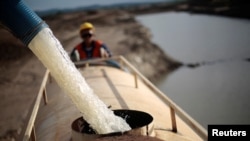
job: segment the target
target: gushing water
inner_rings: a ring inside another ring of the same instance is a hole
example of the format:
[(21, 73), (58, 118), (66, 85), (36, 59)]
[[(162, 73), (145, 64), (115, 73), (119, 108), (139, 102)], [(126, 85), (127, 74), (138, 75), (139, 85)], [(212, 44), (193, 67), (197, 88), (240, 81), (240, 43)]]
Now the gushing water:
[(94, 129), (100, 134), (104, 134), (114, 132), (122, 132), (127, 131), (131, 129), (127, 123), (120, 117), (114, 115), (113, 111), (107, 108), (107, 106), (94, 94), (92, 89), (88, 85), (83, 77), (73, 64), (65, 50), (62, 47), (59, 41), (55, 37), (52, 32), (49, 28), (45, 28), (39, 32), (33, 39), (30, 43), (29, 47), (32, 51), (40, 60), (44, 65), (44, 66), (50, 70), (51, 74), (55, 79), (59, 86), (66, 92), (73, 102), (83, 115), (83, 117), (92, 127)]

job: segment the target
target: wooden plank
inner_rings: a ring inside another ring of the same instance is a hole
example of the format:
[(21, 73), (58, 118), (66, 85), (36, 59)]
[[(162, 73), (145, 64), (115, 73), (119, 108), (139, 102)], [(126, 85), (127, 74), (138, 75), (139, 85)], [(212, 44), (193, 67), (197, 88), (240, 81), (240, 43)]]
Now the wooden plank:
[(19, 140), (24, 141), (29, 141), (30, 139), (30, 137), (34, 124), (38, 111), (39, 107), (42, 97), (44, 89), (46, 86), (46, 85), (48, 78), (49, 74), (49, 70), (47, 70), (45, 74), (39, 91), (37, 97), (34, 102), (32, 107), (34, 107), (32, 108), (34, 109), (30, 110), (30, 112), (27, 117), (28, 117), (23, 129), (21, 135), (20, 133), (20, 137)]

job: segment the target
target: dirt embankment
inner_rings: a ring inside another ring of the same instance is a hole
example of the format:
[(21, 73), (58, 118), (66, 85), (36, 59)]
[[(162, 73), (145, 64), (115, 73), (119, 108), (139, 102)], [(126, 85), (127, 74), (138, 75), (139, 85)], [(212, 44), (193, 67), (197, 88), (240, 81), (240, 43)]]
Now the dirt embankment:
[[(134, 15), (122, 10), (96, 10), (98, 11), (82, 12), (77, 12), (61, 14), (43, 18), (52, 30), (57, 38), (58, 38), (67, 52), (71, 51), (75, 45), (81, 41), (79, 37), (79, 26), (82, 22), (87, 21), (92, 22), (95, 26), (96, 29), (95, 38), (99, 39), (106, 43), (114, 55), (123, 55), (138, 69), (147, 77), (152, 81), (164, 74), (179, 66), (180, 64), (167, 56), (158, 46), (151, 42), (151, 37), (149, 29), (147, 29), (135, 20)], [(15, 139), (20, 131), (27, 114), (32, 101), (39, 89), (45, 69), (41, 62), (37, 59), (31, 51), (26, 47), (5, 28), (1, 24), (0, 29), (1, 36), (0, 41), (0, 97), (1, 95), (0, 104), (0, 140), (8, 140)]]
[(65, 14), (61, 14), (54, 16), (45, 18), (45, 20), (50, 27), (54, 32), (54, 33), (61, 42), (67, 51), (70, 51), (77, 43), (81, 41), (79, 37), (79, 25), (85, 21), (92, 22), (95, 26), (96, 29), (95, 38), (99, 39), (106, 43), (113, 53), (113, 55), (122, 55), (126, 57), (129, 61), (147, 77), (152, 81), (156, 79), (163, 74), (179, 66), (180, 64), (167, 56), (162, 49), (155, 44), (151, 42), (151, 35), (149, 29), (145, 28), (142, 24), (136, 21), (133, 14), (120, 10), (98, 10), (100, 11), (82, 12), (77, 12)]

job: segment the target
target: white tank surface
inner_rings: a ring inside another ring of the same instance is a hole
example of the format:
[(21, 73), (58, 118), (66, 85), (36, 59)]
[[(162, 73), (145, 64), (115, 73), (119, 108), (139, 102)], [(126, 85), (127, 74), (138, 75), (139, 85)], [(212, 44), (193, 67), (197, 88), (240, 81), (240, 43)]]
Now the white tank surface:
[[(165, 141), (169, 140), (188, 141), (201, 141), (207, 139), (207, 135), (204, 129), (166, 96), (166, 95), (162, 93), (151, 83), (146, 79), (136, 70), (133, 67), (127, 60), (122, 57), (118, 57), (124, 66), (125, 70), (103, 65), (91, 65), (84, 63), (79, 63), (75, 65), (79, 67), (78, 69), (94, 92), (111, 110), (123, 110), (140, 111), (149, 115), (152, 116), (152, 120), (140, 129), (139, 132), (132, 132), (128, 131), (128, 133), (152, 137)], [(57, 85), (53, 79), (48, 79), (43, 89), (46, 88), (46, 94), (43, 90), (43, 95), (45, 99), (45, 104), (43, 101), (40, 103), (38, 113), (35, 119), (34, 126), (35, 127), (32, 131), (30, 137), (35, 136), (35, 139), (39, 141), (52, 141), (56, 140), (65, 141), (73, 141), (84, 140), (81, 136), (85, 137), (87, 136), (91, 138), (92, 141), (103, 136), (96, 134), (81, 133), (72, 129), (73, 122), (83, 115), (81, 114), (68, 97)]]

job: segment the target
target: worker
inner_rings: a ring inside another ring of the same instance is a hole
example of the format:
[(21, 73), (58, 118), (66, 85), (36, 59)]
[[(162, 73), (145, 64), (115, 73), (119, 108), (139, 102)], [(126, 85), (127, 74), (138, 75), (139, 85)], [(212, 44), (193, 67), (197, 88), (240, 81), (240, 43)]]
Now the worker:
[(75, 62), (76, 61), (85, 60), (95, 58), (107, 58), (112, 56), (110, 51), (108, 48), (102, 41), (93, 39), (94, 33), (95, 28), (94, 28), (93, 24), (89, 23), (90, 22), (86, 22), (80, 25), (80, 35), (83, 40), (82, 42), (75, 46), (71, 53), (70, 54), (71, 60)]

